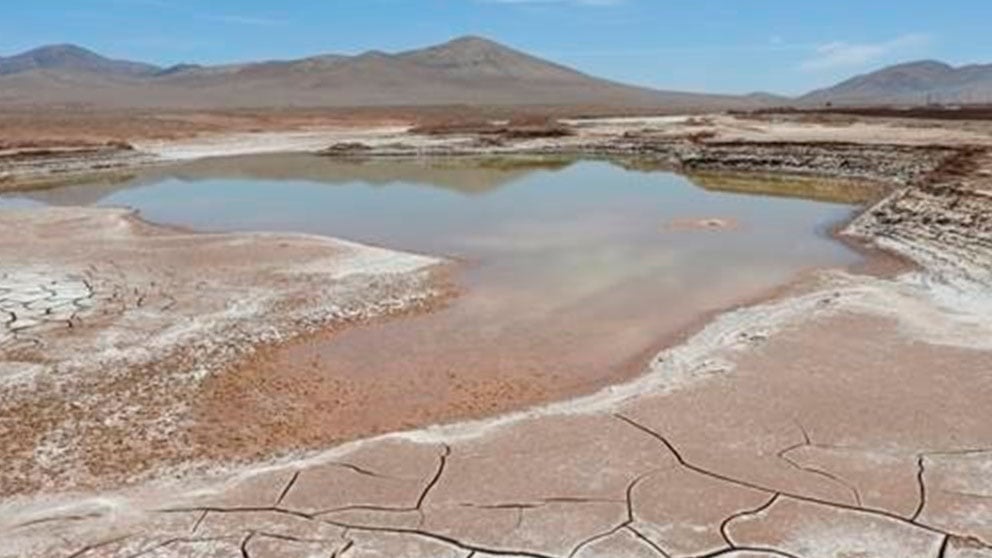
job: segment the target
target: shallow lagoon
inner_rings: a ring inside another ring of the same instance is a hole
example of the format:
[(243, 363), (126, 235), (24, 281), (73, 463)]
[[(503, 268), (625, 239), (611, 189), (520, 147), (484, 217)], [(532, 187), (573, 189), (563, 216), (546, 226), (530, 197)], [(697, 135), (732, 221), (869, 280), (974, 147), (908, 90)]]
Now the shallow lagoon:
[[(406, 385), (402, 405), (416, 406), (444, 394), (452, 376), (510, 380), (514, 386), (532, 379), (540, 389), (526, 396), (540, 400), (590, 390), (641, 370), (653, 354), (708, 314), (766, 294), (811, 268), (852, 264), (860, 256), (828, 235), (829, 227), (851, 215), (852, 205), (791, 197), (733, 193), (734, 185), (709, 177), (701, 188), (682, 175), (610, 162), (555, 159), (349, 161), (305, 155), (278, 155), (207, 160), (151, 170), (126, 180), (64, 187), (23, 194), (3, 205), (74, 204), (134, 207), (149, 221), (208, 231), (273, 230), (322, 234), (399, 249), (449, 257), (460, 264), (454, 277), (462, 294), (437, 312), (354, 328), (334, 336), (295, 344), (275, 357), (278, 368), (308, 363), (313, 373)], [(729, 228), (683, 226), (699, 219), (722, 220)]]

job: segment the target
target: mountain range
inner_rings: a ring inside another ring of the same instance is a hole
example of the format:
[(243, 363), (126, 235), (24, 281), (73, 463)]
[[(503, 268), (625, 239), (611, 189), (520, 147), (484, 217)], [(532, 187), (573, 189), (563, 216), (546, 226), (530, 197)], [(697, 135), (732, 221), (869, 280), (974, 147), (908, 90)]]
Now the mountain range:
[(463, 37), (438, 46), (392, 54), (374, 51), (352, 56), (322, 55), (302, 59), (213, 66), (186, 64), (163, 68), (147, 64), (108, 59), (74, 45), (47, 46), (0, 60), (0, 105), (84, 105), (98, 107), (156, 107), (201, 108), (395, 106), (456, 105), (599, 105), (656, 107), (725, 106), (751, 106), (757, 102), (740, 97), (659, 91), (603, 80), (478, 37)]
[(146, 63), (110, 59), (75, 45), (51, 45), (0, 59), (0, 105), (80, 105), (101, 108), (214, 108), (481, 105), (581, 105), (677, 109), (755, 108), (771, 106), (841, 104), (903, 104), (981, 102), (992, 100), (992, 65), (955, 68), (939, 62), (927, 61), (900, 65), (857, 77), (794, 99), (762, 93), (741, 96), (663, 91), (601, 79), (479, 37), (462, 37), (437, 46), (396, 53), (373, 51), (353, 56), (328, 54), (299, 59), (213, 66), (182, 64), (165, 68)]
[(802, 102), (811, 104), (860, 105), (900, 105), (947, 104), (983, 104), (992, 102), (992, 64), (955, 67), (939, 61), (926, 60), (895, 65), (849, 79), (831, 87), (814, 91), (800, 98)]

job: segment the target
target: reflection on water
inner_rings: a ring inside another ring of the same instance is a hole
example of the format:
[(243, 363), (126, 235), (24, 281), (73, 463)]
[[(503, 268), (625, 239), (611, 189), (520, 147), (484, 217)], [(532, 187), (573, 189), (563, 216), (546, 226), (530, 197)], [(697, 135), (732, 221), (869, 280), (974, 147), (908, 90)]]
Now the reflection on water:
[(31, 200), (50, 205), (93, 205), (120, 191), (153, 184), (169, 179), (187, 182), (211, 179), (289, 181), (303, 181), (339, 185), (357, 182), (381, 186), (401, 182), (417, 184), (466, 193), (482, 193), (502, 187), (538, 170), (559, 170), (572, 165), (572, 160), (557, 156), (539, 157), (516, 157), (457, 159), (408, 159), (370, 160), (321, 157), (305, 154), (279, 154), (205, 159), (145, 171), (138, 176), (121, 179), (108, 179), (12, 194), (24, 200)]
[(865, 204), (880, 197), (886, 191), (884, 186), (867, 181), (841, 180), (826, 180), (809, 177), (790, 177), (759, 175), (750, 176), (730, 173), (708, 172), (699, 172), (689, 175), (689, 179), (696, 185), (709, 190), (757, 195), (795, 198), (843, 204)]
[[(317, 233), (413, 251), (450, 256), (466, 263), (461, 278), (466, 293), (445, 311), (348, 331), (315, 351), (324, 369), (358, 371), (366, 375), (427, 374), (455, 368), (485, 375), (514, 375), (530, 369), (559, 377), (564, 384), (591, 385), (636, 365), (665, 338), (707, 312), (731, 305), (783, 283), (803, 268), (852, 263), (857, 256), (822, 232), (850, 213), (852, 206), (785, 197), (736, 194), (720, 190), (763, 192), (759, 185), (724, 182), (709, 176), (703, 189), (677, 174), (628, 170), (606, 162), (548, 159), (344, 161), (301, 154), (201, 161), (152, 171), (125, 182), (59, 188), (28, 194), (36, 203), (135, 206), (148, 220), (209, 230), (281, 230)], [(733, 231), (676, 230), (666, 226), (670, 221), (698, 217), (726, 218), (741, 224)], [(777, 185), (775, 193), (797, 190)], [(819, 197), (850, 202), (850, 197)]]

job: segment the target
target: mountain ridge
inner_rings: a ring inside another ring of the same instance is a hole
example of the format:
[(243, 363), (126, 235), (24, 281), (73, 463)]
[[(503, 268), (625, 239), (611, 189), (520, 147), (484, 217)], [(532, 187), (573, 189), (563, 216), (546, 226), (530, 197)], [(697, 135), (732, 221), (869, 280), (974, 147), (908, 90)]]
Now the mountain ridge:
[(69, 69), (128, 75), (150, 75), (162, 69), (152, 64), (108, 58), (88, 49), (72, 44), (65, 43), (42, 46), (7, 57), (0, 57), (0, 76), (9, 75), (35, 70)]
[(185, 62), (166, 67), (135, 61), (113, 59), (73, 44), (46, 45), (0, 59), (0, 104), (75, 104), (116, 107), (175, 107), (202, 108), (439, 105), (451, 104), (484, 105), (580, 104), (682, 108), (746, 109), (782, 106), (963, 104), (992, 102), (992, 64), (951, 65), (937, 60), (919, 60), (887, 66), (793, 98), (760, 91), (740, 96), (660, 90), (603, 79), (479, 36), (467, 35), (436, 45), (390, 53), (374, 50), (352, 55), (327, 53), (297, 59), (256, 61), (217, 65), (207, 65)]
[(799, 97), (798, 102), (806, 104), (875, 105), (971, 104), (992, 102), (992, 64), (971, 64), (955, 66), (936, 60), (918, 60), (893, 65), (855, 76), (832, 86), (816, 90)]
[[(463, 36), (438, 45), (392, 53), (370, 51), (355, 55), (325, 54), (290, 60), (278, 60), (210, 66), (183, 62), (166, 68), (144, 63), (114, 60), (73, 45), (50, 46), (0, 59), (0, 66), (8, 69), (0, 77), (0, 104), (67, 105), (90, 105), (100, 107), (149, 107), (208, 108), (393, 106), (462, 105), (584, 105), (659, 108), (746, 108), (764, 104), (755, 97), (664, 91), (602, 79), (479, 36)], [(57, 56), (38, 56), (38, 52), (54, 51)]]

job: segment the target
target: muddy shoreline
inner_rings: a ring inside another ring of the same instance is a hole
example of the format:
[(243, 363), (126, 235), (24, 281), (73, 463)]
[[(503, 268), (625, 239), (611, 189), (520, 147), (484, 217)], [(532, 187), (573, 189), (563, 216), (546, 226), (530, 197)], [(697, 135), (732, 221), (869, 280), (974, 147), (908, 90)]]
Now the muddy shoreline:
[[(981, 316), (992, 280), (992, 227), (986, 217), (992, 204), (992, 161), (985, 147), (952, 144), (936, 148), (827, 143), (689, 144), (665, 140), (615, 150), (629, 155), (652, 149), (661, 163), (705, 170), (764, 172), (801, 169), (802, 174), (877, 180), (891, 186), (888, 194), (833, 232), (846, 242), (870, 245), (867, 265), (844, 272), (818, 272), (748, 305), (715, 315), (655, 357), (642, 376), (591, 395), (483, 420), (364, 439), (303, 458), (291, 457), (206, 484), (190, 493), (165, 495), (153, 485), (115, 496), (111, 512), (82, 500), (68, 505), (67, 510), (91, 510), (82, 523), (63, 521), (66, 512), (12, 508), (14, 530), (24, 548), (141, 552), (152, 546), (245, 550), (272, 539), (338, 553), (353, 548), (382, 550), (386, 540), (400, 540), (423, 555), (512, 554), (555, 556), (635, 555), (655, 549), (658, 555), (723, 555), (755, 548), (775, 555), (806, 555), (811, 549), (834, 548), (874, 555), (986, 556), (992, 542), (992, 525), (972, 518), (984, 508), (966, 495), (980, 492), (989, 458), (987, 421), (983, 418), (990, 324)], [(54, 544), (32, 527), (39, 518), (56, 523), (67, 543)], [(947, 367), (957, 380), (939, 389), (930, 385), (933, 367)], [(716, 507), (700, 511), (692, 505), (702, 496)], [(115, 518), (120, 508), (135, 512), (127, 522)], [(390, 477), (396, 485), (373, 487)], [(549, 518), (568, 518), (550, 528)], [(376, 154), (395, 156), (392, 146)]]
[[(652, 170), (663, 169), (699, 177), (715, 176), (721, 184), (733, 177), (771, 177), (796, 181), (775, 195), (804, 195), (805, 185), (830, 177), (837, 186), (821, 194), (827, 200), (860, 201), (865, 209), (853, 212), (850, 218), (833, 226), (828, 234), (861, 254), (864, 259), (847, 270), (886, 278), (918, 267), (900, 253), (878, 249), (870, 236), (854, 237), (845, 231), (862, 218), (864, 211), (909, 185), (925, 182), (929, 174), (968, 149), (890, 145), (860, 145), (849, 142), (790, 143), (786, 142), (735, 142), (701, 143), (681, 137), (660, 139), (648, 134), (627, 132), (619, 138), (611, 133), (589, 144), (576, 144), (568, 137), (565, 144), (515, 145), (493, 152), (492, 145), (478, 146), (475, 138), (467, 142), (462, 134), (456, 135), (452, 146), (444, 139), (429, 146), (399, 147), (396, 142), (365, 144), (351, 142), (321, 151), (321, 156), (352, 158), (358, 152), (363, 159), (400, 157), (471, 158), (501, 156), (582, 157), (605, 158), (630, 168)], [(312, 452), (331, 445), (397, 430), (408, 430), (429, 425), (481, 419), (555, 401), (586, 397), (614, 383), (630, 382), (649, 367), (656, 354), (688, 340), (719, 315), (785, 297), (809, 283), (808, 272), (776, 288), (706, 313), (654, 344), (641, 355), (632, 355), (627, 365), (599, 381), (564, 391), (552, 386), (503, 385), (484, 388), (485, 406), (449, 407), (443, 404), (429, 413), (358, 430), (343, 437), (307, 436), (303, 443), (290, 442), (300, 437), (288, 434), (279, 446), (229, 451), (213, 447), (218, 437), (210, 434), (212, 420), (191, 435), (212, 445), (196, 443), (189, 446), (207, 449), (206, 454), (222, 456), (225, 462), (242, 463), (268, 459), (289, 453)], [(343, 322), (291, 334), (292, 340), (255, 344), (248, 355), (224, 364), (231, 373), (220, 374), (213, 383), (222, 400), (232, 398), (237, 391), (223, 385), (244, 374), (259, 374), (271, 367), (272, 356), (295, 344), (332, 338), (348, 323)], [(103, 146), (93, 151), (88, 149), (72, 150), (71, 155), (40, 153), (42, 171), (53, 161), (71, 163), (58, 169), (59, 180), (90, 177), (93, 167), (76, 177), (77, 169), (97, 165), (138, 168), (168, 164), (164, 159), (138, 155), (128, 146)], [(448, 285), (427, 304), (391, 313), (402, 320), (404, 313), (430, 311), (453, 294), (451, 276), (443, 280), (430, 280), (431, 285)], [(118, 472), (97, 481), (103, 486), (118, 482), (127, 469), (117, 466)], [(15, 188), (46, 187), (30, 180), (11, 182)], [(36, 155), (19, 158), (26, 169), (35, 169)], [(168, 227), (161, 229), (198, 236), (192, 231)], [(105, 163), (117, 153), (123, 158), (113, 166)], [(731, 186), (747, 192), (750, 184)], [(179, 460), (185, 469), (187, 457)]]
[[(0, 271), (0, 298), (6, 318), (0, 326), (0, 349), (3, 353), (0, 433), (8, 466), (0, 476), (7, 496), (49, 490), (116, 485), (160, 471), (150, 463), (170, 464), (184, 468), (198, 461), (189, 438), (189, 406), (204, 379), (251, 355), (260, 347), (328, 328), (341, 328), (391, 315), (427, 311), (450, 295), (442, 260), (307, 235), (251, 233), (205, 234), (148, 224), (126, 209), (48, 208), (0, 211), (4, 237), (0, 245), (5, 260), (18, 262)], [(29, 238), (33, 248), (30, 254), (22, 249)]]
[[(433, 158), (560, 157), (575, 159), (607, 159), (613, 161), (628, 161), (635, 166), (650, 163), (654, 169), (690, 174), (699, 173), (722, 173), (802, 179), (819, 179), (859, 181), (893, 186), (919, 180), (935, 162), (955, 154), (955, 148), (939, 147), (909, 147), (897, 144), (870, 146), (824, 143), (767, 143), (745, 142), (699, 144), (682, 139), (647, 139), (610, 145), (610, 141), (585, 145), (580, 144), (522, 145), (505, 148), (405, 145), (331, 147), (325, 150), (311, 151), (290, 147), (270, 152), (308, 152), (347, 160)], [(170, 166), (175, 160), (129, 149), (110, 148), (93, 151), (85, 150), (70, 156), (33, 155), (8, 161), (0, 153), (0, 193), (42, 189), (117, 177), (128, 177), (143, 169)], [(233, 151), (219, 156), (236, 155), (243, 152)], [(204, 159), (219, 155), (207, 154)]]
[[(440, 401), (431, 409), (407, 420), (401, 414), (396, 421), (384, 416), (378, 425), (362, 425), (352, 432), (335, 427), (331, 438), (320, 434), (322, 428), (316, 425), (305, 428), (307, 435), (304, 443), (285, 445), (291, 440), (304, 440), (299, 436), (285, 431), (277, 443), (257, 448), (251, 456), (242, 450), (223, 456), (218, 462), (251, 464), (268, 460), (284, 461), (318, 453), (325, 448), (400, 431), (409, 431), (427, 427), (442, 427), (466, 421), (482, 421), (506, 414), (522, 413), (531, 408), (590, 397), (612, 385), (620, 385), (634, 381), (648, 370), (659, 354), (685, 343), (720, 316), (803, 293), (816, 283), (820, 268), (809, 268), (784, 283), (762, 292), (738, 299), (732, 304), (700, 313), (689, 322), (660, 338), (648, 348), (628, 358), (627, 363), (600, 378), (564, 389), (553, 385), (541, 385), (538, 378), (533, 378), (530, 385), (513, 385), (509, 383), (494, 391), (485, 391), (472, 399), (478, 403), (457, 405), (451, 402)], [(849, 273), (889, 279), (908, 272), (922, 270), (921, 266), (905, 256), (873, 246), (868, 239), (853, 237), (845, 233), (845, 229), (858, 219), (870, 206), (866, 205), (852, 211), (850, 216), (831, 225), (825, 234), (859, 254), (859, 261), (839, 269)], [(238, 363), (231, 369), (235, 377), (245, 370), (254, 374), (277, 375), (282, 372), (273, 364), (286, 361), (277, 355), (289, 353), (294, 345), (333, 343), (338, 330), (312, 332), (287, 342), (262, 348), (250, 363)], [(876, 185), (891, 190), (891, 185)], [(231, 382), (239, 381), (233, 378), (226, 378)]]
[(103, 142), (25, 142), (0, 149), (0, 193), (126, 175), (145, 168), (169, 165), (178, 161), (245, 154), (301, 152), (341, 158), (416, 158), (529, 156), (631, 159), (635, 165), (649, 164), (682, 172), (723, 171), (878, 181), (896, 185), (918, 179), (935, 159), (948, 156), (955, 150), (977, 145), (992, 145), (992, 135), (943, 127), (921, 128), (913, 124), (887, 123), (832, 127), (812, 126), (798, 122), (757, 122), (752, 119), (715, 115), (695, 117), (662, 117), (572, 120), (541, 126), (499, 127), (474, 126), (426, 127), (396, 121), (342, 122), (337, 124), (300, 128), (190, 134), (172, 139), (151, 137)]

